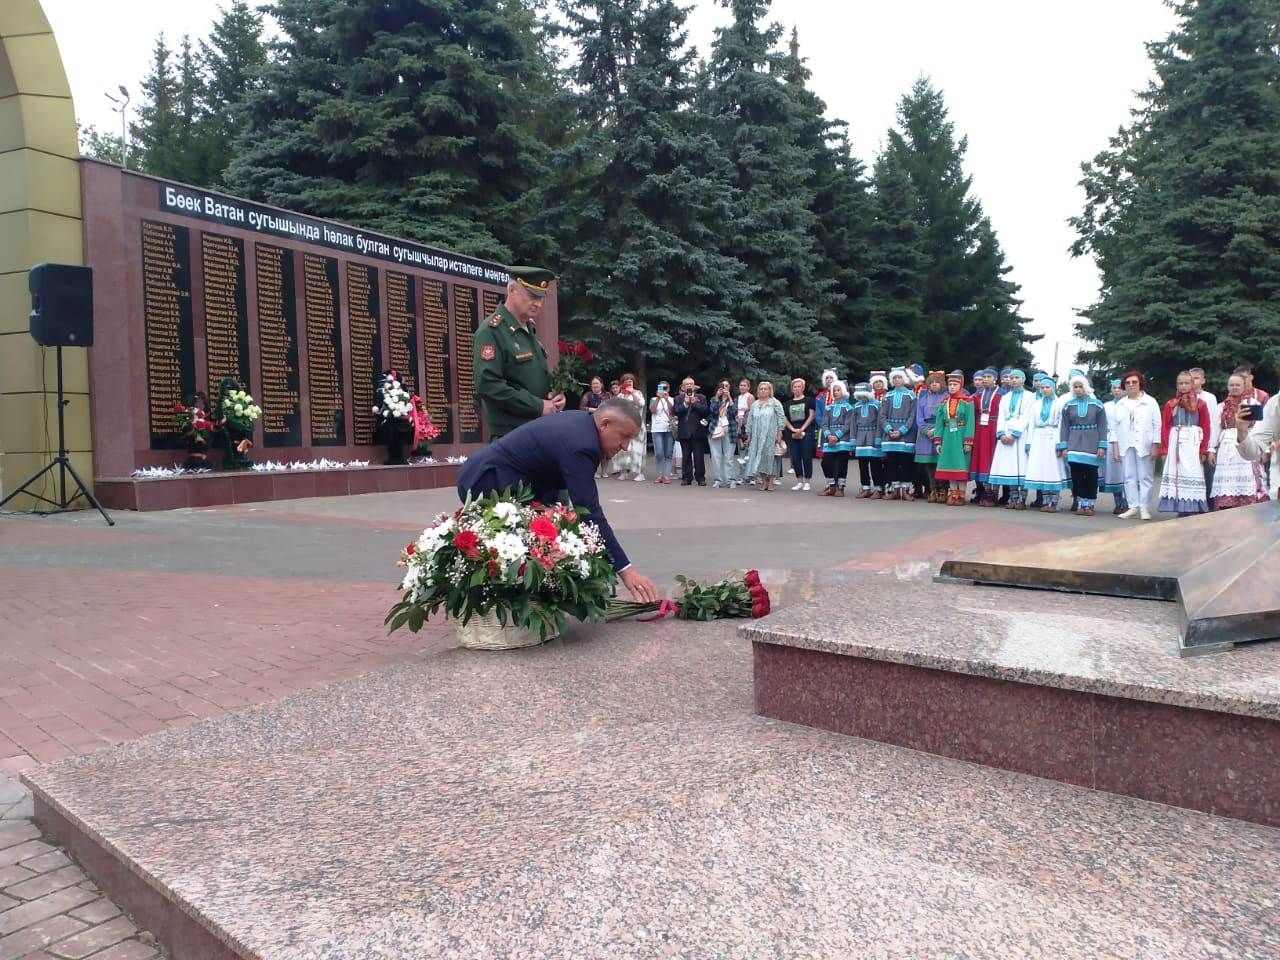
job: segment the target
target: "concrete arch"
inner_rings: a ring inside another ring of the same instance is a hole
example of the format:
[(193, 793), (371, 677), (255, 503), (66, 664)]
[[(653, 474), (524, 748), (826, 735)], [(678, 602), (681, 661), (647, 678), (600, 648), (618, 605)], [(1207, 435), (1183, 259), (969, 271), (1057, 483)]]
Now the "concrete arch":
[[(29, 337), (27, 273), (32, 265), (45, 261), (78, 264), (83, 262), (79, 158), (75, 114), (69, 85), (53, 33), (39, 0), (3, 0), (0, 4), (0, 496), (48, 462), (56, 445), (56, 396), (52, 349), (42, 349)], [(67, 441), (76, 470), (87, 479), (92, 478), (87, 351), (73, 348), (64, 352), (64, 372), (67, 395)], [(6, 507), (29, 510), (36, 503), (21, 496)], [(53, 493), (52, 481), (46, 475), (45, 496)]]

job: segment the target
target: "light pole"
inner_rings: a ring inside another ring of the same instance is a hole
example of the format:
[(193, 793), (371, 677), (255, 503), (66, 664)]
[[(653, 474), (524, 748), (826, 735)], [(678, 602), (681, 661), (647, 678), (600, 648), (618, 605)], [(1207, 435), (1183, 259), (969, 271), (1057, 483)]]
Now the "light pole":
[(121, 163), (122, 167), (127, 167), (128, 149), (127, 132), (127, 111), (130, 100), (130, 95), (126, 87), (122, 85), (117, 86), (121, 98), (117, 97), (108, 92), (104, 94), (115, 106), (112, 111), (119, 113), (121, 120), (121, 136), (122, 158)]

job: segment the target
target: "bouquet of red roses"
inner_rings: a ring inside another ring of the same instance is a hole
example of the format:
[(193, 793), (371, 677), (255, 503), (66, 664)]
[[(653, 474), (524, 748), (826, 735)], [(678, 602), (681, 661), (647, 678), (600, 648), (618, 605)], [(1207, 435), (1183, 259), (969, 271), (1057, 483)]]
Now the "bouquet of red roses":
[(551, 375), (551, 394), (559, 394), (578, 393), (586, 384), (587, 366), (594, 358), (592, 351), (583, 343), (560, 340), (558, 344), (559, 360)]
[(651, 619), (660, 619), (671, 616), (681, 619), (704, 621), (725, 618), (761, 618), (771, 611), (770, 595), (761, 581), (758, 571), (753, 569), (741, 576), (731, 575), (711, 584), (704, 585), (684, 576), (676, 578), (681, 587), (681, 594), (678, 599), (647, 603), (612, 599), (604, 618), (608, 621), (627, 619), (642, 614), (656, 614)]

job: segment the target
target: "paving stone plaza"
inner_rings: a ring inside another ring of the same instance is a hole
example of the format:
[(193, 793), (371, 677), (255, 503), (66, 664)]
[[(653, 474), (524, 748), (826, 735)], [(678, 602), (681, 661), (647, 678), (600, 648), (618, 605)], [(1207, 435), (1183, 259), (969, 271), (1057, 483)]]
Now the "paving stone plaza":
[[(424, 491), (116, 516), (110, 531), (93, 514), (0, 519), (0, 608), (6, 681), (0, 725), (6, 774), (23, 774), (49, 799), (43, 839), (24, 790), (7, 785), (0, 956), (148, 957), (156, 947), (140, 917), (122, 916), (82, 870), (110, 878), (118, 895), (151, 911), (179, 956), (308, 957), (670, 956), (1269, 957), (1278, 950), (1273, 913), (1280, 834), (1268, 825), (1076, 786), (1067, 773), (1011, 773), (1007, 757), (971, 763), (836, 732), (821, 716), (772, 721), (778, 694), (753, 690), (752, 643), (733, 621), (582, 626), (544, 647), (504, 654), (459, 650), (449, 628), (386, 635), (380, 618), (395, 595), (394, 555), (427, 516), (453, 502), (446, 491)], [(762, 632), (854, 636), (865, 646), (899, 647), (904, 665), (921, 644), (988, 658), (1005, 673), (1034, 667), (1038, 684), (1073, 673), (1098, 690), (1134, 685), (1143, 647), (1157, 686), (1208, 707), (1275, 719), (1277, 652), (1264, 646), (1189, 660), (1172, 656), (1173, 605), (933, 584), (940, 563), (1000, 544), (1033, 544), (1123, 525), (1114, 519), (1039, 515), (603, 482), (606, 504), (636, 563), (669, 587), (675, 572), (714, 576), (746, 560), (760, 567), (776, 601)], [(1040, 748), (1070, 766), (1081, 736), (1034, 706), (1017, 721), (1042, 733)], [(903, 724), (938, 707), (880, 700)], [(1126, 639), (1103, 650), (1071, 639), (1107, 628)], [(950, 727), (978, 722), (958, 704)], [(877, 597), (910, 601), (896, 612)]]

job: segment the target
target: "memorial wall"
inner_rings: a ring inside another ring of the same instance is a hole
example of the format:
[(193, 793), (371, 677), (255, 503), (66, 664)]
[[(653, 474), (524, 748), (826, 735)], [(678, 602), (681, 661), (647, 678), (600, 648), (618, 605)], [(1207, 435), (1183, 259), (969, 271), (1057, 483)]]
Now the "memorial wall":
[[(381, 460), (373, 406), (382, 370), (396, 368), (409, 389), (421, 395), (442, 435), (432, 444), (436, 457), (465, 453), (484, 440), (472, 359), (474, 332), (504, 298), (506, 275), (501, 265), (125, 171), (89, 160), (82, 164), (86, 262), (94, 268), (95, 345), (89, 353), (96, 476), (126, 477), (139, 467), (171, 465), (181, 458), (182, 439), (172, 412), (175, 405), (199, 390), (213, 401), (222, 377), (234, 376), (263, 408), (254, 436), (257, 460)], [(559, 328), (554, 290), (545, 307), (538, 333), (552, 358)]]

